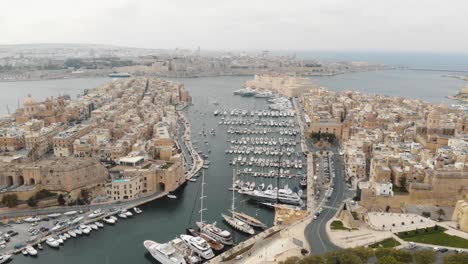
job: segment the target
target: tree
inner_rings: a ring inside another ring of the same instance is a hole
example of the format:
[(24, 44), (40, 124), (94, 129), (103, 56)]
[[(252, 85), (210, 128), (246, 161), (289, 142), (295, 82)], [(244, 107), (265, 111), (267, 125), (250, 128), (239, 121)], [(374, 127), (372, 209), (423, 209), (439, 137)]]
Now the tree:
[(290, 257), (288, 258), (284, 261), (278, 262), (281, 264), (293, 264), (298, 263), (296, 262), (300, 259), (299, 258), (294, 256), (295, 257)]
[(18, 199), (16, 194), (6, 194), (8, 195), (4, 195), (2, 199), (2, 203), (8, 207), (11, 208), (16, 206), (18, 202)]
[(83, 201), (83, 203), (89, 203), (90, 194), (88, 189), (83, 189), (80, 191), (80, 195)]
[(468, 253), (461, 253), (459, 254), (449, 254), (444, 256), (444, 260), (443, 263), (446, 264), (464, 264), (468, 263)]
[(432, 250), (419, 250), (421, 251), (416, 251), (413, 253), (413, 257), (415, 264), (431, 264), (436, 262), (437, 257), (436, 253)]
[(423, 217), (430, 218), (431, 217), (431, 213), (426, 211), (423, 211), (422, 214)]
[(306, 256), (300, 260), (299, 260), (298, 264), (325, 264), (325, 261), (323, 257), (318, 255), (314, 256)]
[(37, 206), (38, 201), (32, 196), (28, 198), (27, 202), (28, 206), (33, 207)]
[(397, 260), (392, 256), (388, 255), (389, 256), (384, 256), (378, 259), (379, 260), (375, 263), (378, 264), (401, 264), (403, 263)]
[(61, 194), (60, 193), (57, 199), (58, 204), (61, 206), (65, 205), (66, 202), (63, 195)]

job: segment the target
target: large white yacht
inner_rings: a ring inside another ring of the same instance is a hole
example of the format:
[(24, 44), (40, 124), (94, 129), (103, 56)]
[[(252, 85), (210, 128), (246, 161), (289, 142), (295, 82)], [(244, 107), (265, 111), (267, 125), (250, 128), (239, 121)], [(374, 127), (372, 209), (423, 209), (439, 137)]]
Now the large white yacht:
[(143, 244), (144, 244), (144, 246), (153, 257), (154, 258), (158, 261), (163, 264), (186, 264), (186, 263), (183, 256), (177, 252), (177, 251), (174, 247), (169, 244), (160, 244), (156, 242), (149, 240), (145, 240)]
[(243, 192), (242, 194), (246, 195), (252, 199), (261, 202), (276, 202), (293, 205), (302, 206), (303, 203), (299, 195), (286, 186), (284, 189), (279, 189), (275, 188), (272, 190), (267, 190), (263, 191), (257, 190)]
[(212, 250), (208, 244), (204, 239), (200, 237), (196, 237), (188, 235), (180, 235), (181, 240), (191, 249), (205, 259), (210, 259), (214, 257), (214, 254)]
[(216, 222), (212, 223), (212, 224), (201, 222), (196, 222), (196, 224), (202, 233), (203, 233), (215, 240), (226, 245), (232, 245), (234, 244), (233, 240), (232, 235), (229, 231), (221, 229), (216, 226)]

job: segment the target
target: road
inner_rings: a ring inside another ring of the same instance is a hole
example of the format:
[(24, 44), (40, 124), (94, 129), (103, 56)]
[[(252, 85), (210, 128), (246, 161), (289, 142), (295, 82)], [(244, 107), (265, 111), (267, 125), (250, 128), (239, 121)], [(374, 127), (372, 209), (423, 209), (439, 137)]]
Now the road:
[(322, 254), (326, 252), (340, 249), (332, 243), (328, 237), (326, 230), (326, 225), (329, 220), (335, 216), (337, 209), (345, 199), (353, 197), (354, 191), (348, 190), (343, 179), (344, 175), (342, 162), (343, 162), (341, 157), (338, 153), (337, 147), (333, 147), (333, 154), (332, 158), (335, 175), (334, 190), (329, 200), (324, 202), (322, 206), (323, 210), (318, 219), (312, 221), (305, 229), (305, 235), (311, 249), (311, 254)]

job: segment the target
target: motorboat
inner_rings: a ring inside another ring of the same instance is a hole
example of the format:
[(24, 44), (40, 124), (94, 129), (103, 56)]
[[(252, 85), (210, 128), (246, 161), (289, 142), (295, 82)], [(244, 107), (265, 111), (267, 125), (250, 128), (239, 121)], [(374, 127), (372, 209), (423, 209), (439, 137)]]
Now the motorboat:
[(46, 244), (53, 248), (58, 248), (60, 244), (60, 243), (53, 238), (54, 237), (48, 237), (46, 240)]
[(108, 224), (112, 225), (116, 223), (115, 220), (110, 217), (107, 217), (103, 218), (103, 221)]
[(102, 228), (104, 227), (103, 223), (102, 223), (98, 221), (93, 223), (97, 226), (97, 227)]
[(84, 225), (80, 225), (79, 227), (82, 232), (87, 235), (89, 235), (91, 231), (91, 230), (88, 226)]
[(71, 219), (70, 219), (69, 223), (72, 225), (77, 223), (84, 219), (84, 217), (82, 216), (78, 216), (73, 218)]
[(75, 211), (69, 211), (62, 214), (66, 216), (71, 216), (76, 214), (79, 212)]
[(167, 197), (171, 199), (177, 199), (177, 196), (173, 194), (168, 194)]
[(78, 228), (76, 229), (74, 229), (73, 232), (74, 232), (78, 235), (82, 235), (84, 233)]
[(96, 209), (98, 210), (94, 210), (90, 215), (89, 213), (88, 218), (96, 218), (103, 215), (104, 213), (100, 210), (102, 209)]
[(125, 219), (127, 218), (127, 215), (124, 213), (120, 212), (118, 215), (118, 217)]
[(131, 212), (124, 209), (125, 210), (123, 210), (120, 212), (124, 214), (128, 217), (132, 217), (133, 215)]
[(31, 246), (26, 246), (25, 250), (26, 250), (28, 254), (32, 256), (36, 256), (38, 253), (38, 251)]
[(63, 235), (68, 239), (72, 237), (67, 233), (63, 233)]
[(212, 250), (208, 244), (204, 239), (200, 237), (196, 237), (189, 235), (180, 235), (181, 240), (191, 249), (205, 259), (210, 259), (214, 257), (214, 254)]
[(109, 217), (114, 220), (115, 223), (117, 223), (118, 219), (116, 216), (112, 215)]
[(64, 240), (59, 237), (54, 237), (54, 238), (59, 244), (63, 244), (64, 242)]
[(150, 240), (145, 240), (143, 244), (144, 246), (154, 259), (163, 264), (186, 264), (186, 261), (184, 260), (184, 256), (178, 252), (176, 248), (169, 244), (165, 243), (161, 244)]
[(224, 248), (224, 244), (221, 243), (217, 241), (203, 233), (197, 232), (195, 229), (189, 228), (188, 227), (187, 231), (190, 235), (203, 238), (209, 245), (212, 249), (216, 251), (220, 251)]
[(24, 249), (21, 251), (24, 256), (27, 256), (28, 255), (28, 251), (25, 249)]
[(94, 230), (98, 230), (99, 229), (98, 226), (92, 223), (87, 225)]
[(63, 240), (61, 241), (66, 241), (67, 237), (66, 239), (66, 236), (62, 235), (57, 236), (59, 237), (59, 239)]
[(136, 207), (134, 207), (133, 210), (136, 214), (141, 214), (142, 212), (142, 210), (140, 208)]
[[(39, 244), (38, 242), (37, 247), (39, 250), (43, 250), (43, 248), (40, 242)], [(0, 263), (1, 263), (1, 262), (0, 261)]]
[(76, 238), (77, 234), (72, 230), (70, 230), (67, 232), (71, 237)]
[(24, 219), (25, 222), (32, 223), (36, 222), (41, 221), (41, 218), (37, 216), (33, 217), (31, 217)]
[(49, 218), (56, 218), (61, 216), (63, 214), (59, 213), (53, 213), (46, 216)]
[(11, 257), (13, 255), (6, 254), (4, 255), (0, 255), (0, 264), (7, 262)]

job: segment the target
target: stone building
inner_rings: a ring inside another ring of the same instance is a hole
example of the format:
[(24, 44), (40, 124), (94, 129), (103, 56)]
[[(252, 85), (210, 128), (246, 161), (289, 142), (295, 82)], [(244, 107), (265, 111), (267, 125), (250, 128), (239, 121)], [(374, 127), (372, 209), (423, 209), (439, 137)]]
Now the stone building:
[(468, 232), (468, 194), (467, 194), (464, 199), (457, 201), (454, 212), (452, 216), (452, 221), (454, 221), (458, 223), (458, 225), (459, 229), (463, 231)]
[(50, 124), (59, 122), (63, 123), (67, 123), (67, 114), (65, 110), (65, 100), (63, 96), (60, 96), (56, 98), (48, 97), (44, 102), (40, 103), (33, 99), (31, 95), (28, 96), (23, 103), (23, 107), (17, 109), (14, 115), (17, 123), (24, 123), (32, 119), (44, 120), (46, 126), (50, 125)]
[(92, 126), (88, 125), (76, 125), (68, 129), (59, 133), (53, 138), (53, 142), (54, 154), (57, 157), (63, 157), (72, 156), (74, 152), (73, 151), (73, 144), (75, 140), (86, 134), (92, 130)]
[(24, 135), (23, 131), (16, 128), (4, 128), (0, 129), (0, 151), (6, 151), (10, 152), (14, 151), (19, 150), (25, 147), (25, 142)]

